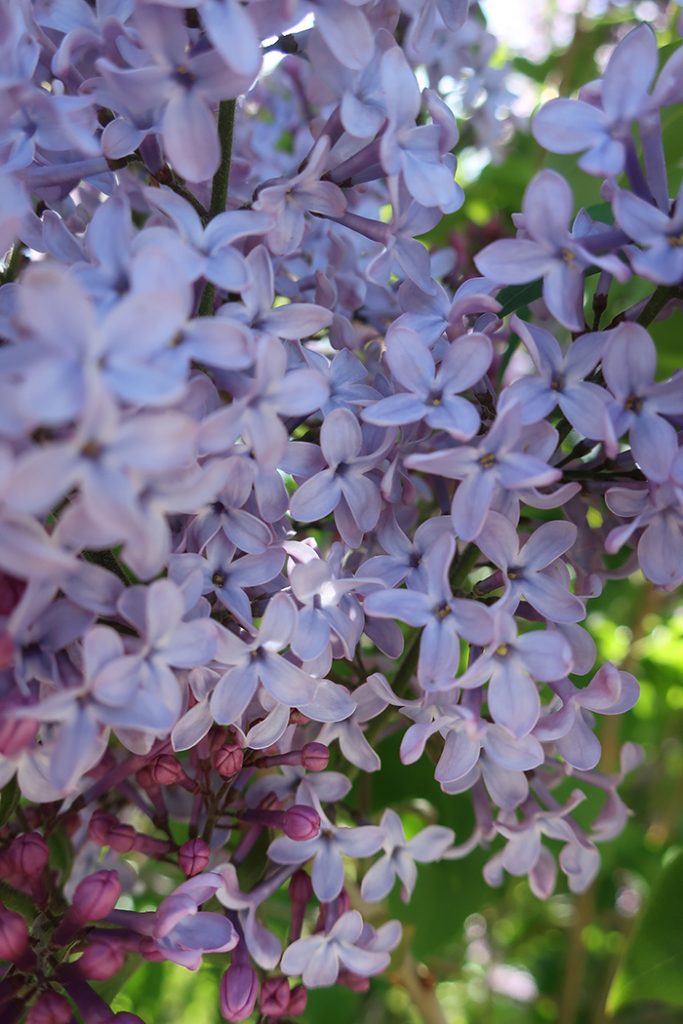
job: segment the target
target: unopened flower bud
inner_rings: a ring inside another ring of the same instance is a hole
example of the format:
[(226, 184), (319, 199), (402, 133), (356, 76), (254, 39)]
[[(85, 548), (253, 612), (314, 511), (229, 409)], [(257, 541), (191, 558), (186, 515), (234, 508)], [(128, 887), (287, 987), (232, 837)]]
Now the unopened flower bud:
[(302, 749), (302, 764), (308, 771), (317, 772), (323, 771), (327, 768), (329, 761), (329, 748), (324, 744), (317, 742), (308, 742)]
[(38, 832), (29, 832), (15, 838), (10, 847), (10, 856), (12, 865), (17, 872), (30, 878), (36, 878), (41, 875), (47, 865), (49, 858), (49, 851), (45, 839)]
[(13, 663), (15, 652), (15, 648), (13, 639), (10, 633), (0, 626), (0, 670), (9, 668)]
[(157, 785), (164, 786), (172, 785), (178, 783), (184, 775), (183, 767), (174, 756), (169, 754), (162, 754), (150, 763), (149, 767), (151, 778)]
[(109, 845), (109, 835), (112, 828), (118, 824), (118, 819), (113, 815), (103, 811), (95, 811), (92, 815), (88, 828), (88, 835), (90, 839), (99, 845)]
[(288, 891), (292, 902), (303, 904), (307, 904), (311, 898), (313, 891), (312, 883), (309, 874), (302, 869), (297, 869), (291, 879)]
[(101, 920), (109, 914), (114, 907), (121, 893), (121, 886), (117, 872), (113, 870), (100, 870), (83, 879), (76, 887), (72, 902), (71, 915), (81, 924)]
[(210, 859), (210, 848), (206, 842), (200, 838), (195, 838), (188, 841), (182, 845), (179, 851), (178, 856), (179, 865), (181, 869), (188, 878), (198, 874), (206, 868)]
[(123, 965), (126, 954), (120, 944), (99, 936), (90, 943), (77, 963), (78, 969), (82, 976), (90, 980), (107, 980), (119, 971)]
[(220, 987), (220, 1010), (224, 1019), (230, 1022), (240, 1022), (246, 1020), (251, 1014), (255, 1006), (259, 991), (258, 979), (256, 973), (251, 965), (247, 963), (232, 964), (222, 977)]
[(242, 748), (236, 745), (225, 745), (218, 750), (214, 758), (214, 765), (218, 773), (222, 778), (227, 779), (231, 778), (240, 772), (243, 766), (244, 756)]
[(68, 1024), (73, 1018), (71, 1006), (65, 998), (56, 992), (44, 992), (30, 1008), (26, 1020), (26, 1024)]
[(280, 1017), (287, 1012), (290, 999), (289, 981), (282, 977), (273, 977), (265, 980), (261, 988), (260, 1001), (260, 1011), (264, 1017)]
[(0, 960), (15, 962), (21, 958), (27, 948), (29, 934), (27, 925), (23, 917), (19, 914), (0, 905)]
[(135, 778), (139, 785), (145, 790), (149, 790), (158, 788), (158, 784), (155, 780), (150, 765), (143, 765), (136, 773)]
[(282, 829), (288, 837), (296, 841), (303, 841), (313, 838), (320, 833), (320, 818), (315, 809), (307, 805), (295, 805), (283, 813), (282, 820)]
[(137, 831), (130, 825), (118, 822), (111, 827), (107, 835), (107, 843), (114, 850), (120, 853), (125, 853), (130, 852), (136, 848), (137, 842)]
[(6, 716), (0, 727), (0, 754), (9, 757), (13, 757), (21, 751), (32, 744), (38, 731), (39, 724), (35, 719), (21, 717), (13, 718)]
[(287, 1010), (289, 1016), (294, 1017), (300, 1015), (306, 1009), (308, 993), (304, 985), (300, 984), (291, 990), (289, 1004)]

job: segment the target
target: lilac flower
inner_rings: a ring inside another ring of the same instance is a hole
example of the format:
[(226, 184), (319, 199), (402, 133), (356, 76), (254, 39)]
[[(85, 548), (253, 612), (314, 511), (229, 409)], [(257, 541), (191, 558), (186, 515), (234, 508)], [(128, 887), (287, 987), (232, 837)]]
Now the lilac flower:
[(633, 240), (646, 247), (646, 252), (629, 250), (630, 263), (636, 273), (658, 283), (672, 285), (680, 282), (683, 278), (683, 184), (672, 207), (674, 211), (671, 216), (630, 192), (618, 189), (613, 202), (616, 222)]
[(349, 410), (341, 408), (335, 410), (326, 417), (320, 430), (320, 446), (328, 467), (305, 481), (292, 496), (290, 508), (293, 518), (303, 522), (316, 522), (334, 510), (338, 528), (344, 540), (354, 547), (362, 535), (375, 527), (381, 510), (380, 491), (368, 475), (382, 459), (386, 446), (368, 454), (362, 454), (363, 436), (357, 420)]
[(588, 266), (595, 264), (623, 281), (628, 275), (628, 268), (614, 255), (599, 256), (585, 248), (580, 239), (568, 229), (573, 204), (572, 193), (564, 178), (554, 171), (544, 170), (537, 174), (526, 189), (523, 205), (523, 222), (528, 238), (506, 239), (497, 241), (484, 248), (475, 258), (476, 267), (486, 277), (501, 284), (521, 284), (543, 277), (543, 298), (551, 314), (572, 331), (584, 330), (583, 303), (584, 286), (583, 275)]
[(585, 688), (578, 689), (566, 679), (551, 683), (562, 704), (559, 710), (550, 710), (538, 724), (534, 734), (543, 741), (554, 740), (557, 750), (568, 763), (580, 771), (590, 770), (597, 765), (601, 755), (601, 744), (591, 729), (589, 723), (591, 719), (584, 712), (595, 712), (601, 714), (620, 714), (632, 708), (638, 700), (639, 688), (637, 681), (630, 673), (619, 671), (613, 664), (605, 663)]
[(350, 597), (353, 591), (362, 588), (368, 581), (361, 578), (334, 578), (331, 566), (323, 559), (314, 558), (293, 566), (289, 573), (290, 584), (293, 594), (302, 606), (298, 613), (296, 630), (292, 640), (292, 651), (303, 660), (314, 659), (329, 651), (332, 638), (337, 638), (346, 657), (352, 657), (362, 631), (363, 619), (359, 604)]
[(431, 688), (451, 685), (458, 668), (460, 653), (460, 637), (480, 645), (488, 643), (492, 635), (492, 622), (487, 608), (470, 600), (452, 597), (449, 579), (449, 571), (455, 548), (455, 541), (452, 535), (443, 535), (434, 542), (423, 558), (424, 575), (423, 590), (382, 590), (369, 594), (364, 603), (366, 614), (374, 616), (397, 618), (411, 625), (424, 627), (421, 637), (418, 665), (418, 677), (422, 686)]
[(534, 531), (525, 544), (520, 547), (518, 534), (507, 518), (491, 511), (476, 542), (483, 552), (504, 574), (506, 594), (515, 605), (523, 597), (542, 615), (555, 623), (578, 622), (584, 615), (584, 603), (568, 591), (568, 577), (558, 559), (572, 546), (576, 536), (576, 526), (565, 521), (545, 522)]
[(536, 681), (560, 680), (572, 669), (571, 649), (560, 633), (549, 631), (533, 631), (518, 635), (515, 620), (503, 607), (494, 608), (495, 633), (493, 641), (457, 681), (459, 687), (476, 687), (488, 680), (487, 703), (494, 722), (505, 727), (517, 736), (523, 736), (532, 730), (539, 718), (541, 707)]
[(499, 408), (505, 408), (508, 402), (519, 402), (524, 423), (533, 423), (545, 419), (557, 404), (573, 427), (587, 438), (602, 439), (605, 429), (605, 408), (610, 396), (604, 389), (583, 379), (594, 370), (602, 355), (607, 338), (606, 334), (588, 333), (575, 340), (564, 354), (552, 334), (543, 328), (527, 324), (514, 315), (509, 323), (523, 341), (533, 360), (537, 373), (517, 379), (502, 392)]
[[(327, 690), (316, 705), (316, 690), (322, 685), (282, 656), (279, 652), (288, 645), (296, 627), (297, 611), (293, 600), (285, 594), (276, 594), (268, 604), (260, 628), (254, 639), (247, 643), (224, 630), (220, 632), (217, 659), (220, 663), (231, 666), (218, 681), (211, 698), (211, 711), (215, 720), (223, 724), (230, 724), (237, 721), (248, 706), (261, 683), (272, 697), (285, 708), (298, 707), (311, 717), (324, 721), (329, 718), (344, 717), (352, 713), (355, 705), (345, 689), (325, 681)], [(283, 725), (287, 723), (288, 713)]]
[(268, 849), (268, 857), (276, 863), (287, 865), (301, 865), (313, 857), (312, 881), (315, 894), (321, 901), (329, 902), (337, 897), (342, 890), (344, 882), (344, 868), (341, 854), (352, 857), (367, 857), (379, 851), (384, 840), (383, 828), (372, 826), (362, 826), (354, 828), (333, 825), (321, 811), (321, 830), (317, 837), (303, 841), (295, 841), (285, 836), (273, 840)]
[(405, 461), (406, 466), (462, 481), (455, 492), (451, 508), (451, 513), (456, 534), (466, 540), (473, 540), (478, 536), (495, 495), (501, 490), (513, 490), (545, 485), (560, 479), (561, 473), (536, 457), (518, 450), (522, 424), (522, 409), (515, 403), (500, 412), (488, 433), (476, 447), (464, 445), (434, 452), (409, 456)]
[(358, 911), (352, 910), (341, 915), (330, 930), (297, 940), (286, 949), (282, 957), (281, 968), (286, 975), (301, 975), (306, 988), (327, 987), (335, 983), (342, 968), (362, 977), (367, 977), (379, 973), (387, 967), (390, 959), (389, 953), (359, 945), (363, 932), (363, 919)]
[(388, 587), (394, 587), (405, 579), (410, 589), (421, 589), (425, 579), (424, 557), (434, 542), (442, 535), (449, 534), (453, 531), (451, 516), (436, 516), (426, 520), (417, 527), (412, 539), (400, 528), (392, 509), (388, 509), (382, 514), (376, 530), (377, 540), (387, 554), (374, 556), (364, 562), (361, 568), (366, 577), (377, 577)]
[(449, 347), (439, 369), (435, 370), (434, 361), (418, 335), (406, 328), (395, 328), (387, 337), (386, 359), (393, 376), (407, 392), (396, 393), (365, 408), (362, 415), (365, 420), (383, 426), (403, 425), (423, 419), (431, 428), (445, 430), (458, 440), (468, 440), (477, 432), (481, 419), (474, 406), (458, 395), (481, 379), (491, 362), (492, 350), (489, 338), (482, 334), (468, 335)]
[(398, 875), (403, 885), (402, 897), (406, 903), (411, 897), (417, 875), (415, 862), (430, 863), (441, 859), (456, 837), (451, 829), (440, 826), (428, 826), (407, 841), (400, 817), (392, 809), (387, 809), (383, 815), (380, 826), (384, 832), (383, 855), (365, 874), (361, 887), (361, 897), (371, 902), (379, 901), (389, 894)]
[(645, 576), (658, 586), (672, 588), (683, 580), (683, 498), (681, 492), (683, 481), (683, 459), (680, 450), (670, 468), (671, 480), (661, 485), (650, 485), (647, 489), (611, 488), (606, 493), (607, 506), (617, 515), (631, 520), (625, 525), (614, 528), (607, 537), (605, 547), (608, 552), (613, 553), (619, 550), (638, 529), (643, 528), (637, 545), (638, 561)]
[(269, 216), (273, 225), (267, 232), (266, 240), (270, 251), (275, 254), (291, 253), (299, 248), (304, 234), (306, 211), (336, 219), (341, 217), (346, 209), (346, 200), (341, 189), (331, 181), (321, 181), (320, 177), (324, 172), (330, 148), (329, 137), (322, 135), (314, 146), (303, 170), (291, 178), (266, 182), (259, 191), (253, 209)]
[(678, 448), (675, 428), (663, 417), (667, 415), (680, 415), (683, 410), (683, 371), (679, 371), (668, 381), (655, 384), (656, 349), (646, 329), (635, 323), (622, 323), (612, 332), (602, 360), (604, 378), (614, 397), (608, 408), (606, 449), (612, 457), (617, 454), (619, 437), (628, 429), (634, 458), (649, 478), (660, 483), (667, 477), (669, 468)]
[(198, 910), (199, 905), (208, 900), (223, 883), (221, 876), (215, 873), (209, 872), (197, 876), (178, 886), (174, 893), (163, 900), (156, 912), (152, 935), (159, 953), (166, 959), (195, 971), (201, 964), (203, 954), (207, 952), (225, 952), (235, 948), (240, 938), (231, 922), (222, 914)]
[(657, 70), (657, 43), (650, 25), (641, 24), (624, 37), (612, 53), (602, 79), (598, 105), (581, 100), (555, 99), (544, 105), (533, 120), (532, 130), (535, 138), (544, 148), (557, 153), (584, 152), (578, 163), (581, 168), (591, 174), (615, 176), (623, 169), (628, 147), (631, 142), (631, 124), (647, 111), (649, 106), (648, 92)]

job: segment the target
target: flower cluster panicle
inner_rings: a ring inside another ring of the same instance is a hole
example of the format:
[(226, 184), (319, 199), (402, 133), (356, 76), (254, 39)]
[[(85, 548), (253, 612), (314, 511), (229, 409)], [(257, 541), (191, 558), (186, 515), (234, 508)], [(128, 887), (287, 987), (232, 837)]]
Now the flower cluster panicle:
[[(587, 888), (599, 867), (598, 844), (619, 833), (628, 813), (616, 789), (640, 755), (627, 745), (619, 773), (602, 771), (594, 716), (624, 714), (639, 697), (635, 678), (598, 657), (583, 623), (605, 580), (637, 566), (655, 586), (671, 589), (683, 581), (683, 371), (659, 381), (649, 323), (683, 296), (683, 194), (670, 196), (659, 112), (683, 100), (683, 49), (658, 71), (656, 37), (642, 24), (618, 43), (602, 77), (575, 99), (553, 99), (532, 122), (536, 141), (552, 152), (580, 154), (579, 167), (603, 179), (609, 223), (577, 210), (563, 176), (543, 169), (528, 184), (515, 238), (497, 238), (473, 257), (480, 275), (462, 279), (452, 249), (429, 251), (419, 239), (465, 199), (454, 177), (459, 130), (444, 82), (462, 82), (458, 112), (479, 144), (499, 152), (507, 86), (490, 59), (496, 44), (462, 0), (115, 1), (104, 4), (0, 1), (0, 251), (7, 251), (0, 289), (0, 778), (4, 807), (20, 809), (0, 827), (0, 1015), (4, 1022), (135, 1021), (134, 1013), (113, 1013), (92, 983), (115, 977), (131, 955), (197, 970), (208, 953), (221, 957), (220, 1009), (225, 1020), (291, 1020), (305, 1010), (308, 989), (340, 983), (360, 990), (389, 964), (401, 927), (380, 915), (366, 922), (355, 904), (382, 902), (397, 884), (408, 901), (421, 865), (492, 847), (484, 876), (525, 875), (541, 898), (553, 893), (559, 866), (573, 892)], [(435, 783), (447, 794), (471, 793), (476, 825), (470, 838), (432, 822), (408, 837), (396, 810), (361, 811), (351, 795), (355, 774), (380, 770), (377, 742), (387, 727), (401, 731), (400, 762), (432, 759)], [(609, 325), (585, 322), (586, 279), (597, 271), (603, 311), (612, 283), (640, 276), (651, 291)], [(129, 860), (162, 864), (175, 881), (156, 908), (136, 909)], [(539, 280), (543, 317), (504, 316), (499, 289)], [(285, 946), (269, 925), (269, 899), (287, 893), (292, 921)], [(591, 787), (607, 797), (595, 821), (580, 826), (572, 814)], [(507, 366), (518, 342), (528, 355), (527, 373)], [(53, 857), (64, 845), (74, 854), (72, 868)]]

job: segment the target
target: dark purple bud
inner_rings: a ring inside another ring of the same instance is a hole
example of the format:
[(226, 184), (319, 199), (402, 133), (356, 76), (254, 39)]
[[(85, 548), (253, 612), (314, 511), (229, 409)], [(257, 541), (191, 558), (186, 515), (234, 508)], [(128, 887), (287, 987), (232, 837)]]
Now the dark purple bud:
[(16, 837), (10, 847), (10, 856), (12, 865), (17, 872), (31, 878), (36, 878), (41, 875), (47, 865), (49, 857), (49, 852), (47, 844), (43, 837), (38, 832), (31, 832)]
[(264, 1017), (279, 1017), (287, 1012), (290, 999), (290, 991), (288, 981), (284, 978), (273, 977), (265, 980), (262, 986), (260, 997), (260, 1010)]
[(14, 642), (11, 634), (4, 629), (0, 627), (0, 671), (10, 667), (13, 663), (15, 651)]
[(218, 750), (214, 758), (214, 765), (219, 775), (225, 779), (230, 779), (240, 772), (243, 766), (244, 757), (242, 749), (236, 745), (225, 745)]
[(220, 988), (220, 1008), (223, 1018), (230, 1022), (239, 1022), (247, 1019), (251, 1014), (255, 1006), (259, 991), (258, 979), (256, 973), (250, 964), (233, 964), (222, 976)]
[(13, 757), (21, 751), (32, 744), (38, 731), (39, 723), (33, 719), (25, 718), (12, 719), (8, 717), (0, 725), (0, 754), (9, 757)]
[(317, 742), (310, 742), (305, 745), (302, 750), (302, 764), (308, 771), (317, 772), (323, 771), (327, 768), (329, 761), (329, 748), (324, 744)]
[(288, 891), (291, 900), (295, 903), (307, 904), (311, 898), (313, 891), (312, 883), (309, 874), (302, 869), (298, 869), (291, 878)]
[(0, 905), (0, 960), (15, 962), (24, 954), (28, 944), (28, 928), (23, 916)]
[(117, 872), (113, 870), (100, 870), (86, 877), (77, 885), (73, 898), (71, 912), (72, 916), (81, 924), (100, 920), (107, 916), (113, 909), (121, 893), (121, 886)]
[(146, 1024), (138, 1015), (125, 1011), (116, 1014), (113, 1019), (118, 1024)]
[(72, 1019), (72, 1010), (68, 1001), (62, 996), (55, 992), (44, 992), (29, 1010), (25, 1024), (68, 1024)]
[(178, 857), (179, 865), (181, 869), (188, 878), (198, 874), (206, 868), (210, 859), (210, 848), (206, 842), (200, 838), (195, 838), (188, 841), (180, 847)]
[(304, 1012), (306, 1008), (308, 995), (307, 990), (301, 983), (291, 990), (289, 1003), (287, 1011), (290, 1017), (294, 1017)]
[(283, 813), (282, 828), (288, 837), (296, 841), (303, 841), (313, 838), (320, 833), (320, 818), (318, 813), (311, 807), (307, 805), (295, 805)]
[(77, 963), (78, 970), (86, 979), (98, 981), (109, 979), (122, 968), (125, 958), (125, 953), (120, 944), (99, 936), (90, 943)]
[(182, 767), (175, 757), (169, 754), (163, 754), (158, 757), (148, 766), (151, 779), (159, 786), (166, 786), (176, 784), (184, 777), (184, 772)]

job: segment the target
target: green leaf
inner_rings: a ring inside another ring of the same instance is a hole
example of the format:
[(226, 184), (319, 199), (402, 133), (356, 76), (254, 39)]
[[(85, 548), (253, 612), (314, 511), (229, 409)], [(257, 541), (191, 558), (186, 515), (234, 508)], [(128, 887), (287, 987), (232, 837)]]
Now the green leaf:
[(683, 851), (679, 851), (665, 866), (654, 888), (615, 977), (608, 996), (607, 1009), (611, 1014), (637, 1001), (657, 1001), (683, 1008), (683, 944), (680, 939), (683, 932), (683, 903), (680, 898), (683, 887)]
[(503, 317), (516, 311), (541, 297), (543, 285), (543, 280), (539, 279), (525, 284), (508, 286), (500, 291), (497, 298), (502, 307), (498, 315)]
[(2, 790), (0, 797), (0, 827), (3, 827), (12, 817), (19, 803), (20, 797), (20, 792), (16, 777), (12, 777)]
[(66, 831), (62, 826), (59, 826), (52, 831), (48, 838), (48, 845), (50, 853), (50, 863), (51, 867), (58, 869), (64, 879), (68, 878), (71, 872), (74, 855), (72, 843)]

